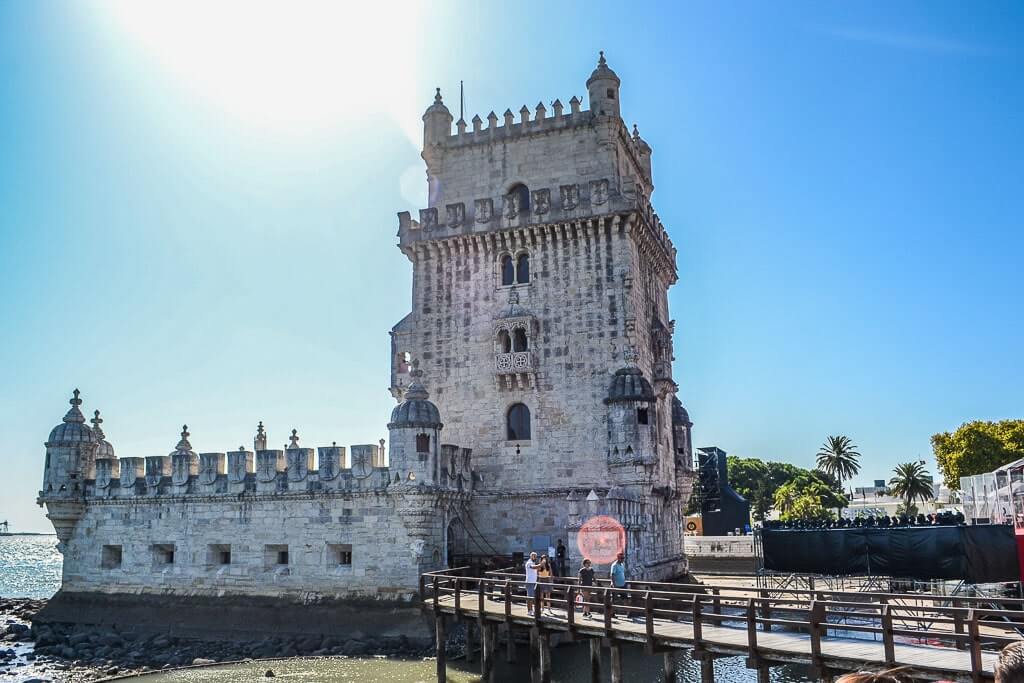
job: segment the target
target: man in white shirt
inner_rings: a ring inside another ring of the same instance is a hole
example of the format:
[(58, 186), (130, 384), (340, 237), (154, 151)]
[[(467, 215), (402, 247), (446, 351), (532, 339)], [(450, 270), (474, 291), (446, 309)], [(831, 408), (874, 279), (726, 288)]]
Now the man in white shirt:
[(534, 599), (538, 578), (538, 568), (540, 567), (537, 552), (531, 552), (529, 559), (525, 562), (526, 588), (528, 613), (533, 614)]

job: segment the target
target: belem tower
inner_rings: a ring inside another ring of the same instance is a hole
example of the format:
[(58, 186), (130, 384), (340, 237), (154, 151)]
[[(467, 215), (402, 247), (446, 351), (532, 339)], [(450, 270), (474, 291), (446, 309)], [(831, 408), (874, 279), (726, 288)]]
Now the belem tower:
[[(63, 559), (62, 588), (47, 610), (53, 621), (153, 619), (153, 609), (187, 610), (191, 627), (223, 630), (272, 615), (278, 629), (305, 629), (316, 605), (406, 605), (414, 599), (420, 573), (445, 567), (460, 557), (542, 551), (564, 539), (571, 568), (578, 566), (592, 520), (612, 518), (625, 538), (629, 574), (636, 578), (664, 581), (686, 573), (681, 516), (692, 487), (691, 425), (672, 376), (674, 325), (668, 310), (667, 290), (676, 280), (675, 249), (652, 206), (651, 147), (620, 116), (620, 80), (602, 57), (586, 83), (590, 109), (574, 95), (566, 107), (559, 101), (455, 122), (439, 91), (424, 115), (423, 149), (430, 203), (416, 215), (399, 212), (398, 247), (413, 266), (412, 310), (391, 329), (391, 392), (397, 402), (388, 422), (389, 444), (306, 447), (294, 428), (285, 449), (268, 448), (268, 433), (260, 422), (251, 449), (196, 453), (186, 427), (167, 455), (140, 457), (116, 453), (97, 410), (87, 422), (77, 389), (70, 409), (45, 442), (45, 473), (39, 498), (56, 530)], [(292, 619), (287, 611), (298, 604), (306, 611)]]

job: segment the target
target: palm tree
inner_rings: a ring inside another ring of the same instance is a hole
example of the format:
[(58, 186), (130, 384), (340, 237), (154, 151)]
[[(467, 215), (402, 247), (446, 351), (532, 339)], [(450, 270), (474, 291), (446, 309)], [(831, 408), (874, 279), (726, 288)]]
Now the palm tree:
[(905, 498), (906, 502), (905, 509), (908, 515), (915, 499), (928, 500), (933, 499), (932, 478), (930, 474), (924, 467), (923, 462), (909, 462), (900, 464), (893, 469), (895, 476), (889, 481), (889, 486), (895, 495)]
[(844, 480), (849, 480), (858, 473), (860, 468), (858, 459), (861, 455), (856, 449), (855, 445), (849, 437), (842, 435), (838, 436), (829, 436), (817, 453), (816, 462), (819, 469), (837, 479), (841, 487)]

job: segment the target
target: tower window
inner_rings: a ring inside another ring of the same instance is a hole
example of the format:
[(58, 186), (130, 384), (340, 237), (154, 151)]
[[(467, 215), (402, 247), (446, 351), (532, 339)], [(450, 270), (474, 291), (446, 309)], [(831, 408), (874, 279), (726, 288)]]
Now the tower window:
[(514, 263), (512, 257), (509, 255), (504, 255), (501, 260), (501, 282), (503, 286), (510, 286), (514, 284), (516, 276)]
[(511, 406), (507, 415), (507, 439), (513, 441), (531, 440), (531, 423), (530, 412), (527, 406), (521, 403), (516, 403)]
[(512, 340), (507, 330), (500, 330), (497, 337), (499, 353), (510, 353), (512, 350)]
[(614, 89), (607, 89), (606, 94), (608, 99), (615, 99), (615, 94)]
[(517, 184), (510, 190), (510, 194), (515, 195), (518, 201), (518, 208), (519, 212), (528, 212), (530, 209), (530, 193), (528, 187), (524, 184)]
[(106, 545), (102, 546), (101, 563), (102, 568), (107, 569), (113, 569), (121, 567), (123, 554), (121, 545)]
[(528, 283), (530, 278), (529, 263), (529, 255), (524, 253), (524, 254), (519, 255), (516, 265), (516, 279), (517, 283), (522, 284)]
[(430, 449), (430, 439), (429, 435), (421, 433), (416, 436), (416, 453), (429, 453)]
[(518, 328), (514, 330), (512, 347), (515, 352), (523, 352), (528, 350), (528, 343), (525, 330)]
[(637, 420), (638, 424), (645, 425), (649, 425), (649, 413), (648, 408), (637, 408)]

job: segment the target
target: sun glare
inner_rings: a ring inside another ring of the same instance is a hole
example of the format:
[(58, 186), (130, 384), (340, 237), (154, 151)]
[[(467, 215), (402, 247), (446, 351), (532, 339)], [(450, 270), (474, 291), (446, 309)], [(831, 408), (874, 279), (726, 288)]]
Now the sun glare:
[(421, 3), (348, 2), (139, 2), (132, 0), (113, 0), (105, 4), (118, 28), (182, 84), (247, 124), (298, 133), (333, 127), (355, 119), (391, 117), (417, 145), (422, 136), (419, 116), (425, 95), (417, 89), (416, 56), (420, 45)]

